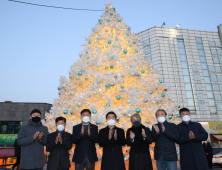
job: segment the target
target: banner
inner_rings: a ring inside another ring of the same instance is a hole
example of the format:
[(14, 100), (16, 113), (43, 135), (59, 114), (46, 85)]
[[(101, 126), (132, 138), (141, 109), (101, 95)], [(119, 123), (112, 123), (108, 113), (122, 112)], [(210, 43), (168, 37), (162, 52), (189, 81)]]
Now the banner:
[(222, 134), (222, 122), (208, 122), (209, 124), (210, 134)]
[(13, 144), (17, 138), (17, 134), (0, 134), (0, 144)]

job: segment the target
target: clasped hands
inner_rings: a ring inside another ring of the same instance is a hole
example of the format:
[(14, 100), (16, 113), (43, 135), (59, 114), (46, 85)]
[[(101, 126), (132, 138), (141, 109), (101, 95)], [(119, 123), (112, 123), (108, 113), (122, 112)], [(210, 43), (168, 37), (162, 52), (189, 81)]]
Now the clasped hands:
[(36, 140), (38, 136), (38, 138), (40, 141), (44, 135), (44, 133), (42, 132), (37, 131), (33, 136), (33, 140)]
[[(133, 140), (135, 137), (135, 133), (131, 131), (130, 132), (130, 138)], [(145, 139), (146, 138), (146, 134), (144, 129), (142, 129), (142, 135)]]

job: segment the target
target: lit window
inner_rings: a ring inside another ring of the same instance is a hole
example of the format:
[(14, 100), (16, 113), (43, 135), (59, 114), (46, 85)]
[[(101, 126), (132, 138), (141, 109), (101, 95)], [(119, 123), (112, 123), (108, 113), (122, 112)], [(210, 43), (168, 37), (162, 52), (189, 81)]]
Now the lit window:
[(220, 94), (214, 94), (215, 98), (215, 100), (221, 100), (221, 98)]
[(213, 55), (217, 55), (217, 53), (216, 49), (211, 49), (211, 54)]
[(206, 104), (199, 104), (199, 109), (202, 111), (206, 110), (205, 105)]
[(197, 94), (198, 101), (199, 100), (204, 100), (204, 98), (203, 94)]

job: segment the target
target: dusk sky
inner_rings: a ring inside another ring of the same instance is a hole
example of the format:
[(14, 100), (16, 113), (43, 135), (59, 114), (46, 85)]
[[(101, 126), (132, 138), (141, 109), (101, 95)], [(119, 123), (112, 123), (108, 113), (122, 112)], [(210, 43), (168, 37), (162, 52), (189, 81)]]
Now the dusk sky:
[[(49, 8), (29, 5), (4, 0), (0, 0), (0, 5), (0, 102), (8, 101), (17, 102), (30, 102), (53, 103), (53, 100), (58, 97), (58, 93), (59, 79), (61, 75), (68, 77), (70, 66), (80, 57), (78, 55), (83, 48), (81, 45), (85, 43), (85, 37), (91, 34), (91, 28), (95, 26), (103, 11), (96, 12), (88, 11), (79, 11)], [(222, 0), (188, 0), (184, 1), (178, 0), (155, 0), (150, 1), (146, 0), (113, 0), (112, 2), (118, 12), (132, 29), (133, 34), (139, 32), (154, 26), (161, 26), (164, 21), (167, 27), (175, 27), (179, 23), (181, 28), (202, 30), (213, 31), (217, 31), (217, 26), (222, 23)], [(25, 2), (36, 3), (46, 5), (74, 8), (95, 9), (102, 10), (108, 2), (108, 0), (83, 0), (79, 1), (63, 0), (50, 0), (46, 1), (40, 0), (24, 0)]]

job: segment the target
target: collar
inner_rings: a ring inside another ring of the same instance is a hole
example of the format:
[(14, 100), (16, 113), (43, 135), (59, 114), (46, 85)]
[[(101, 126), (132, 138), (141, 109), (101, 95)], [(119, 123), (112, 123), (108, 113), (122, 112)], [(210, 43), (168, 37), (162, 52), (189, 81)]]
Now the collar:
[(83, 123), (81, 124), (85, 125), (89, 125), (90, 123), (85, 124)]
[(190, 120), (188, 124), (183, 121), (182, 120), (181, 124), (184, 125), (192, 124), (192, 120), (191, 122)]

